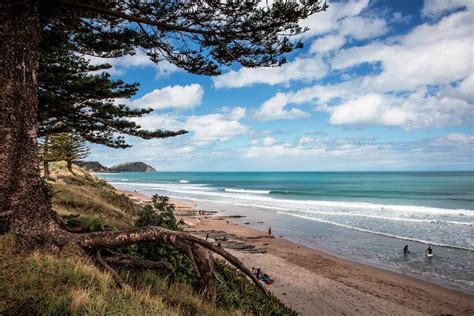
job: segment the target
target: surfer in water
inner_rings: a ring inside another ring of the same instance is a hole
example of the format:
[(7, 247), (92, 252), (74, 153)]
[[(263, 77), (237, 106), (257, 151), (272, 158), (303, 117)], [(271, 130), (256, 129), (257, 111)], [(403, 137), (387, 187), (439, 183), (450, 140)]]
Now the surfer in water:
[(426, 253), (428, 257), (432, 257), (433, 255), (433, 251), (431, 247), (429, 245), (428, 247), (425, 252), (426, 252)]
[(408, 245), (404, 245), (406, 246), (403, 248), (404, 255), (406, 255), (410, 253), (410, 251), (408, 249)]

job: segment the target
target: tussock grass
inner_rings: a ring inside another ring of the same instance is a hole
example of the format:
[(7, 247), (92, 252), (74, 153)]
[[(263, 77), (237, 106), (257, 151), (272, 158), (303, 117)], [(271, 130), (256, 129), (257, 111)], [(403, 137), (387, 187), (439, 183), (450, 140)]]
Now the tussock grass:
[(137, 289), (127, 286), (122, 289), (117, 289), (114, 281), (110, 275), (100, 270), (91, 263), (81, 258), (73, 257), (60, 257), (42, 252), (37, 252), (27, 255), (16, 254), (12, 251), (14, 242), (12, 235), (8, 234), (0, 237), (0, 315), (7, 315), (165, 315), (176, 315), (183, 314), (178, 307), (167, 305), (161, 297), (156, 295), (151, 295), (149, 291)]
[(59, 214), (63, 216), (78, 215), (79, 222), (99, 222), (110, 227), (119, 229), (133, 226), (134, 221), (140, 207), (125, 195), (120, 193), (104, 181), (77, 166), (73, 165), (74, 174), (69, 173), (64, 162), (51, 163), (51, 178), (49, 182), (52, 192), (52, 205), (54, 210)]
[(12, 234), (0, 236), (0, 315), (244, 315), (239, 311), (227, 311), (223, 309), (214, 307), (204, 302), (200, 296), (194, 292), (192, 288), (184, 284), (167, 285), (167, 280), (151, 271), (135, 272), (121, 271), (122, 275), (129, 285), (119, 290), (110, 274), (106, 273), (84, 258), (72, 256), (67, 257), (54, 255), (44, 252), (34, 252), (27, 255), (14, 253), (14, 238)]

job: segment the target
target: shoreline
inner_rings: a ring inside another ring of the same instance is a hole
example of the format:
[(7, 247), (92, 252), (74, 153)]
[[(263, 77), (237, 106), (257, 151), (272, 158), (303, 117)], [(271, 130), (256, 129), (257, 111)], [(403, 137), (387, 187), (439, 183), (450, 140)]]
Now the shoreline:
[[(212, 237), (224, 237), (227, 241), (222, 241), (222, 246), (250, 267), (260, 267), (276, 281), (268, 287), (279, 299), (302, 315), (322, 314), (327, 315), (350, 314), (375, 314), (379, 315), (390, 314), (416, 315), (421, 314), (453, 314), (474, 315), (474, 301), (472, 295), (409, 275), (337, 256), (278, 237), (268, 238), (266, 232), (244, 225), (233, 222), (231, 217), (214, 216), (208, 212), (207, 219), (198, 214), (192, 201), (174, 199), (170, 201), (177, 206), (176, 216), (188, 225), (187, 231), (205, 239), (207, 233)], [(121, 191), (137, 201), (149, 200), (149, 197), (135, 192)]]

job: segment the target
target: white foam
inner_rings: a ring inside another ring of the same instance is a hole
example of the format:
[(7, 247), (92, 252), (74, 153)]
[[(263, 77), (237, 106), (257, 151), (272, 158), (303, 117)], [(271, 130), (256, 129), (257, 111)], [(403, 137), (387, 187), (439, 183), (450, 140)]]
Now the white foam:
[(334, 222), (310, 217), (301, 215), (283, 212), (276, 212), (280, 214), (284, 214), (309, 220), (316, 221), (333, 225), (363, 232), (389, 237), (399, 239), (417, 242), (425, 244), (458, 249), (470, 251), (474, 251), (473, 248), (464, 247), (455, 245), (452, 245), (419, 239), (402, 236), (380, 232), (370, 230), (356, 227), (339, 223)]
[(189, 181), (187, 180), (179, 180), (179, 183), (184, 183), (182, 184), (189, 183)]
[(469, 222), (453, 221), (445, 220), (447, 221), (436, 219), (425, 219), (403, 218), (397, 218), (384, 216), (353, 213), (332, 212), (316, 211), (309, 211), (304, 213), (312, 214), (329, 215), (334, 216), (357, 217), (371, 218), (391, 221), (414, 222), (420, 223), (441, 224), (461, 225), (470, 226), (474, 226), (474, 222)]
[(270, 194), (270, 190), (257, 190), (239, 189), (229, 188), (225, 188), (224, 191), (226, 192), (241, 193), (258, 194)]
[(270, 190), (251, 190), (231, 188), (226, 188), (222, 191), (207, 186), (203, 184), (194, 184), (186, 186), (174, 184), (158, 183), (136, 183), (130, 182), (126, 183), (114, 182), (109, 182), (112, 184), (147, 187), (168, 192), (172, 192), (185, 195), (190, 194), (194, 197), (212, 197), (220, 200), (224, 203), (240, 203), (244, 204), (250, 201), (249, 206), (271, 209), (276, 205), (281, 208), (286, 210), (309, 211), (332, 211), (353, 213), (354, 212), (370, 212), (370, 215), (375, 215), (386, 216), (389, 218), (397, 218), (409, 216), (413, 217), (418, 216), (424, 217), (436, 215), (440, 215), (474, 217), (474, 210), (460, 209), (447, 209), (423, 206), (405, 205), (386, 205), (374, 203), (360, 202), (336, 201), (304, 200), (294, 200), (274, 198), (269, 196)]

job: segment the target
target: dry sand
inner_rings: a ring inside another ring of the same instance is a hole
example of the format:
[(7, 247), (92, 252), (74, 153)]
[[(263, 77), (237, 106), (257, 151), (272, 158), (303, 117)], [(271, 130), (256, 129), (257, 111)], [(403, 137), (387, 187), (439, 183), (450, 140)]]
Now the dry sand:
[[(191, 202), (173, 200), (177, 207), (177, 217), (183, 219), (188, 225), (189, 232), (205, 238), (207, 233), (216, 242), (224, 236), (227, 241), (219, 241), (227, 250), (236, 256), (248, 266), (261, 268), (276, 281), (267, 287), (282, 301), (302, 315), (406, 315), (437, 314), (474, 315), (474, 297), (462, 292), (449, 289), (405, 275), (335, 257), (320, 251), (290, 242), (282, 238), (269, 238), (265, 232), (232, 222), (231, 218), (208, 215), (199, 215)], [(150, 199), (134, 192), (126, 192), (137, 200)]]

